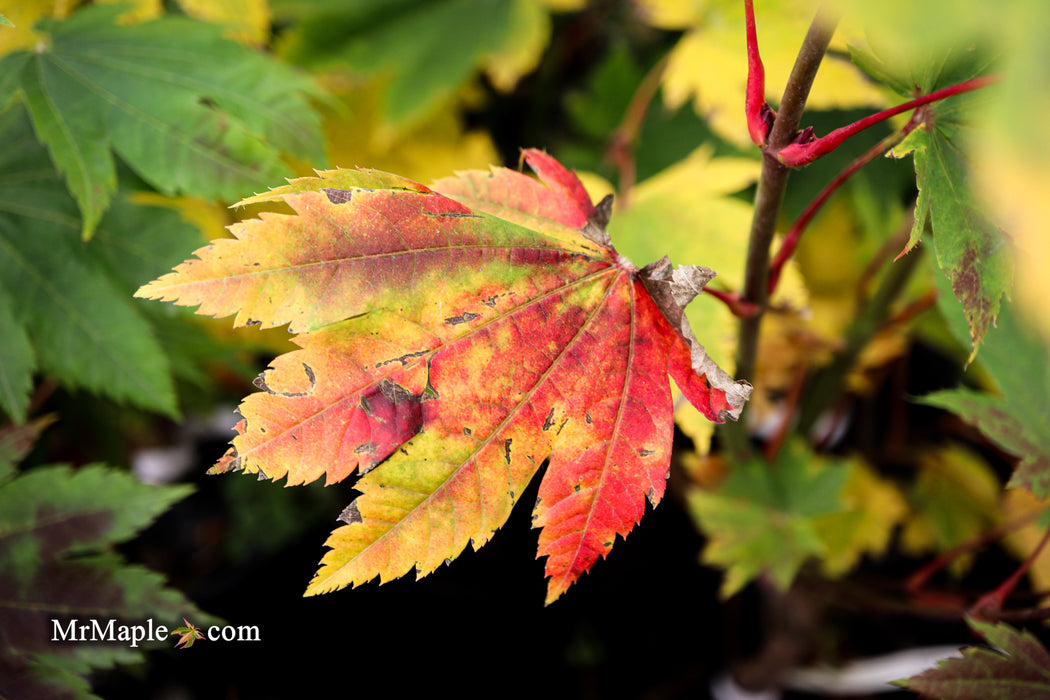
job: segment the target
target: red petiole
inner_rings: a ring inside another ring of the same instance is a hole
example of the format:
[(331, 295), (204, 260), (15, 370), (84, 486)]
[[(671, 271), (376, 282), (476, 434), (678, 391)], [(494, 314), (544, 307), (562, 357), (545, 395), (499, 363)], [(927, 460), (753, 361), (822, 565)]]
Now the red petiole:
[(922, 122), (917, 112), (906, 125), (881, 141), (855, 160), (828, 184), (806, 208), (787, 233), (779, 250), (771, 263), (768, 281), (768, 290), (771, 295), (776, 287), (784, 266), (794, 253), (802, 234), (813, 218), (834, 192), (859, 169), (898, 144)]
[(807, 164), (837, 148), (848, 138), (876, 124), (897, 115), (927, 104), (993, 84), (1000, 78), (996, 75), (977, 77), (914, 99), (857, 121), (844, 127), (837, 129), (822, 137), (813, 138), (811, 129), (803, 130), (795, 142), (778, 151), (775, 155), (780, 162), (789, 167), (795, 167)]
[(739, 318), (747, 318), (755, 315), (758, 311), (757, 305), (742, 298), (741, 294), (704, 287), (703, 292), (704, 292), (724, 303), (734, 315)]
[(1036, 547), (1021, 565), (1001, 584), (993, 591), (981, 597), (973, 606), (970, 611), (971, 615), (980, 619), (991, 620), (997, 619), (1006, 599), (1010, 595), (1033, 564), (1050, 540), (1050, 528), (1048, 528)]

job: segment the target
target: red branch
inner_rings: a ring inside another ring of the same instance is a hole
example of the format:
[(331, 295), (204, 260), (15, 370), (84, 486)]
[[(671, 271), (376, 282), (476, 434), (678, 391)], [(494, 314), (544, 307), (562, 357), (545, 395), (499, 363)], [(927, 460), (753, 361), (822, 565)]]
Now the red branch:
[(788, 145), (776, 153), (777, 159), (786, 166), (793, 167), (804, 165), (834, 150), (850, 137), (882, 121), (912, 109), (956, 95), (984, 87), (998, 81), (999, 75), (977, 77), (914, 99), (873, 115), (868, 116), (844, 127), (839, 128), (820, 138), (812, 138), (812, 132), (807, 129), (802, 132), (797, 141)]
[(766, 139), (776, 115), (765, 101), (765, 80), (764, 67), (759, 53), (753, 4), (753, 0), (745, 0), (746, 33), (748, 69), (745, 104), (746, 119), (750, 136), (753, 142), (762, 149), (766, 146)]
[(998, 618), (1005, 600), (1010, 595), (1033, 564), (1036, 559), (1050, 540), (1050, 528), (1047, 529), (1039, 543), (1032, 552), (1013, 573), (994, 590), (978, 599), (971, 608), (970, 614), (975, 617), (986, 620), (994, 620)]

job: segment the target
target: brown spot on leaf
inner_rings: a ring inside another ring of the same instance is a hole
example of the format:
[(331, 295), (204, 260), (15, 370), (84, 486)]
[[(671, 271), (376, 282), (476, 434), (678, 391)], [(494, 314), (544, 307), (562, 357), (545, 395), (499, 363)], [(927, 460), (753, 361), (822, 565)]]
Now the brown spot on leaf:
[(992, 304), (983, 285), (981, 265), (983, 257), (974, 247), (968, 245), (959, 263), (952, 271), (951, 283), (954, 294), (963, 305), (970, 328), (974, 352), (981, 342), (993, 315)]
[(547, 431), (553, 426), (554, 408), (552, 407), (549, 412), (543, 423), (542, 428), (543, 431)]
[(468, 427), (464, 427), (463, 430), (463, 434), (466, 436), (471, 436), (472, 434), (472, 430)]
[(458, 316), (451, 317), (444, 319), (444, 323), (448, 325), (457, 325), (470, 322), (480, 317), (480, 314), (477, 314), (469, 312), (465, 312)]
[(355, 500), (348, 505), (341, 513), (338, 517), (338, 520), (350, 525), (364, 522)]
[(491, 308), (495, 308), (497, 304), (498, 299), (508, 296), (513, 296), (515, 292), (504, 292), (502, 293), (493, 295), (482, 300), (481, 303)]
[(513, 440), (512, 438), (509, 438), (504, 441), (504, 457), (506, 464), (511, 465), (511, 447)]
[(441, 218), (483, 218), (480, 216), (472, 212), (460, 212), (453, 211), (449, 212), (430, 212), (429, 215)]
[(349, 190), (343, 190), (332, 188), (323, 188), (322, 190), (332, 204), (342, 204), (350, 202), (353, 194), (353, 192)]
[(611, 216), (613, 198), (611, 194), (603, 198), (595, 208), (595, 212), (580, 231), (585, 238), (606, 248), (612, 248), (611, 239), (606, 229)]
[(399, 404), (407, 402), (418, 402), (419, 398), (406, 388), (396, 383), (389, 380), (384, 380), (379, 383), (379, 389), (386, 398), (394, 404)]
[(647, 457), (655, 453), (654, 452), (653, 450), (643, 449), (639, 451), (639, 456), (643, 457)]
[(310, 385), (307, 389), (301, 392), (281, 392), (273, 390), (266, 381), (266, 372), (264, 372), (253, 380), (253, 385), (262, 390), (272, 395), (280, 396), (290, 398), (306, 397), (312, 394), (316, 385), (316, 376), (314, 370), (305, 363), (301, 363)]
[(394, 362), (398, 362), (402, 364), (402, 366), (407, 365), (410, 360), (427, 355), (431, 351), (427, 350), (417, 351), (418, 352), (407, 353), (401, 356), (382, 361), (376, 364), (375, 367), (378, 368)]

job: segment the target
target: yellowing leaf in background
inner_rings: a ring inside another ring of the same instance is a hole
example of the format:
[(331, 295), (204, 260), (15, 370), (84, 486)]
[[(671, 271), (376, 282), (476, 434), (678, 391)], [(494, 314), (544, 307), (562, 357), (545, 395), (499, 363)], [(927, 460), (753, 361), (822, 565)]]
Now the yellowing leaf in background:
[(187, 15), (222, 26), (227, 27), (226, 36), (245, 45), (254, 46), (262, 46), (266, 44), (270, 34), (271, 12), (268, 0), (224, 0), (218, 3), (211, 0), (178, 0), (178, 5)]
[(568, 12), (582, 9), (586, 4), (586, 0), (538, 0), (539, 4), (549, 8), (553, 11), (560, 12)]
[[(454, 110), (446, 109), (436, 110), (427, 118), (411, 126), (394, 131), (383, 118), (383, 86), (377, 81), (361, 83), (342, 74), (332, 73), (319, 79), (336, 99), (338, 104), (322, 106), (323, 129), (328, 147), (329, 161), (337, 167), (350, 168), (367, 164), (374, 169), (398, 173), (422, 183), (430, 182), (456, 170), (483, 168), (500, 160), (487, 132), (465, 132)], [(303, 163), (296, 170), (304, 176), (312, 174), (312, 163)]]
[[(858, 294), (868, 267), (884, 240), (882, 236), (895, 229), (903, 218), (903, 209), (879, 210), (878, 233), (867, 233), (858, 209), (857, 198), (849, 196), (855, 191), (848, 186), (844, 191), (831, 198), (809, 226), (800, 241), (795, 257), (809, 294), (810, 314), (807, 325), (813, 339), (826, 351), (841, 345), (858, 312)], [(861, 392), (871, 388), (866, 373), (903, 354), (908, 348), (907, 328), (886, 328), (876, 334), (865, 347), (848, 381), (850, 390)], [(824, 357), (812, 357), (819, 365), (829, 356), (826, 352)], [(878, 280), (870, 280), (868, 291), (873, 292)]]
[(812, 557), (824, 557), (826, 545), (817, 528), (824, 518), (842, 511), (845, 506), (842, 495), (849, 472), (848, 466), (839, 460), (820, 458), (800, 441), (791, 441), (783, 446), (772, 465), (758, 458), (735, 463), (726, 480), (713, 492), (694, 487), (687, 494), (690, 513), (708, 538), (702, 561), (726, 569), (721, 595), (728, 598), (754, 578), (764, 574), (782, 589), (787, 589), (801, 567)]
[(56, 9), (54, 0), (23, 0), (13, 5), (9, 4), (3, 8), (3, 13), (13, 26), (5, 26), (0, 33), (0, 56), (16, 50), (33, 46), (43, 39), (44, 35), (34, 31), (33, 27), (38, 20), (46, 16), (56, 16)]
[[(945, 551), (988, 530), (999, 521), (999, 495), (1002, 487), (989, 465), (975, 452), (959, 445), (953, 444), (923, 453), (918, 460), (919, 474), (909, 496), (913, 509), (902, 533), (902, 547), (906, 552), (917, 555), (932, 551)], [(962, 573), (969, 564), (971, 558), (961, 557), (954, 562), (950, 570), (957, 574)]]
[[(635, 0), (642, 20), (660, 28), (687, 31), (671, 53), (663, 84), (665, 102), (676, 108), (692, 98), (696, 110), (718, 134), (731, 141), (746, 146), (750, 144), (744, 113), (747, 66), (743, 3), (738, 0)], [(817, 3), (810, 0), (782, 0), (760, 3), (755, 7), (759, 46), (766, 73), (767, 98), (774, 105), (778, 103), (799, 48), (816, 11)], [(824, 60), (808, 101), (810, 107), (820, 109), (880, 106), (885, 100), (880, 90), (846, 59), (832, 52)], [(846, 41), (856, 33), (846, 25), (841, 25), (831, 45), (832, 51), (846, 51)]]
[(513, 10), (514, 16), (507, 40), (499, 49), (488, 56), (484, 62), (485, 70), (497, 90), (508, 92), (516, 86), (521, 77), (535, 68), (550, 38), (551, 24), (548, 12), (538, 0), (515, 0)]
[(847, 505), (847, 510), (821, 517), (817, 523), (817, 533), (827, 546), (822, 561), (822, 567), (827, 576), (838, 577), (848, 573), (865, 554), (879, 555), (886, 551), (896, 527), (908, 512), (907, 502), (897, 487), (890, 482), (880, 478), (874, 470), (858, 458), (849, 463), (850, 473), (840, 499)]
[[(1011, 532), (1004, 540), (1005, 548), (1020, 560), (1024, 560), (1035, 550), (1046, 531), (1046, 513), (1050, 511), (1050, 500), (1040, 502), (1029, 490), (1017, 488), (1005, 490), (1001, 506), (1004, 521), (1009, 522), (1042, 511), (1043, 515), (1040, 521), (1034, 521), (1022, 528)], [(1050, 589), (1050, 549), (1044, 549), (1036, 558), (1028, 572), (1033, 589), (1043, 591)]]

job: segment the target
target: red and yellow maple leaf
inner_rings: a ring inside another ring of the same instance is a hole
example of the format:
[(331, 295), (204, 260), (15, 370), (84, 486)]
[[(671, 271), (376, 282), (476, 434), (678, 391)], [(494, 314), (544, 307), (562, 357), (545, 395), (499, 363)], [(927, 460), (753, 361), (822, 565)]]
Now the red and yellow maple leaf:
[(579, 180), (550, 156), (532, 149), (524, 154), (540, 180), (505, 168), (464, 173), (427, 186), (373, 170), (337, 170), (298, 180), (244, 202), (284, 199), (296, 214), (269, 214), (232, 226), (236, 239), (216, 241), (170, 273), (139, 290), (140, 296), (199, 306), (198, 313), (236, 316), (235, 325), (289, 326), (300, 349), (277, 358), (257, 381), (261, 391), (246, 398), (231, 449), (212, 471), (238, 469), (297, 485), (325, 476), (328, 484), (358, 473), (359, 497), (344, 510), (308, 595), (403, 575), (413, 568), (423, 577), (471, 544), (477, 549), (492, 537), (543, 462), (549, 459), (533, 515), (553, 601), (626, 534), (663, 494), (674, 430), (669, 375), (700, 412), (717, 423), (737, 416), (751, 390), (747, 382), (735, 382), (707, 357), (687, 325), (682, 309), (715, 273), (702, 267), (672, 267), (667, 258), (639, 270), (614, 250), (604, 229), (608, 206), (594, 206)]

